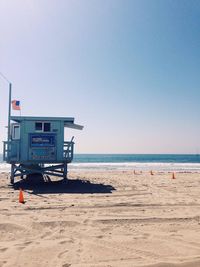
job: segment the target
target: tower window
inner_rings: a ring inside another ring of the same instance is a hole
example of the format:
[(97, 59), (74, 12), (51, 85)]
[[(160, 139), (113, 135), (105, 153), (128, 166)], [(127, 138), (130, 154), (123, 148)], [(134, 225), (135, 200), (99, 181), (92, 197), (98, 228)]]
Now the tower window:
[(51, 123), (43, 122), (35, 122), (35, 131), (40, 132), (50, 132), (51, 130)]
[(35, 130), (38, 131), (42, 131), (43, 126), (42, 122), (36, 122), (35, 125)]
[(44, 123), (44, 132), (50, 132), (51, 128), (50, 130), (51, 126), (50, 128), (50, 123)]

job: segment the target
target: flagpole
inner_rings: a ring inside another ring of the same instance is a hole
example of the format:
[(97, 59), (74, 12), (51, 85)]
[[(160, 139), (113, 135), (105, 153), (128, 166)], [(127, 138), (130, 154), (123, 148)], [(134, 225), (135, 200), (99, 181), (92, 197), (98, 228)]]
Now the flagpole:
[(9, 99), (8, 114), (8, 128), (7, 141), (11, 140), (10, 139), (10, 125), (11, 109), (11, 99), (12, 89), (12, 85), (11, 83), (7, 78), (2, 72), (0, 72), (0, 76), (7, 82), (8, 82), (9, 86)]
[(9, 99), (8, 114), (8, 134), (7, 141), (11, 140), (10, 139), (10, 124), (11, 110), (11, 99), (12, 89), (12, 85), (13, 84), (9, 83)]

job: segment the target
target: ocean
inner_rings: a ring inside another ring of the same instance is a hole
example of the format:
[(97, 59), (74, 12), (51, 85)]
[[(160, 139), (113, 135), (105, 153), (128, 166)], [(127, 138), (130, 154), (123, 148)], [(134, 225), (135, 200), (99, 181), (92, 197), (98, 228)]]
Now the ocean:
[[(75, 154), (74, 159), (72, 163), (68, 165), (70, 170), (83, 171), (93, 171), (125, 170), (139, 170), (146, 171), (150, 170), (159, 171), (171, 171), (194, 172), (200, 172), (200, 155), (184, 154), (129, 154)], [(9, 171), (10, 167), (8, 164), (4, 163), (2, 159), (2, 155), (0, 155), (0, 172)]]

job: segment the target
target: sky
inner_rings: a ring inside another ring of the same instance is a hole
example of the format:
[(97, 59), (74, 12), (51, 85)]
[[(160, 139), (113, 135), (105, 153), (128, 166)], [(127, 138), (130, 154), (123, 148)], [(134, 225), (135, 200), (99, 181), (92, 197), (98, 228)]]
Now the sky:
[[(72, 0), (0, 0), (0, 70), (12, 83), (13, 92), (12, 99), (21, 100), (22, 115), (33, 116), (54, 116), (75, 117), (75, 123), (84, 125), (84, 131), (69, 130), (67, 136), (75, 135), (76, 153), (200, 153), (200, 35), (200, 0)], [(5, 141), (8, 110), (8, 83), (0, 77), (0, 142)], [(19, 115), (18, 111), (13, 111), (12, 115)]]

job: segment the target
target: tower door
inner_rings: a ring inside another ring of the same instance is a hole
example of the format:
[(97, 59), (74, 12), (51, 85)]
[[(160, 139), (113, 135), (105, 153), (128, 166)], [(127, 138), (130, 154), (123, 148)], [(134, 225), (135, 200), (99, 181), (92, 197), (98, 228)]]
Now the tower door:
[(10, 149), (9, 154), (10, 160), (17, 161), (19, 160), (20, 150), (19, 152), (20, 146), (20, 125), (16, 123), (12, 123), (14, 124), (11, 124), (11, 138)]

